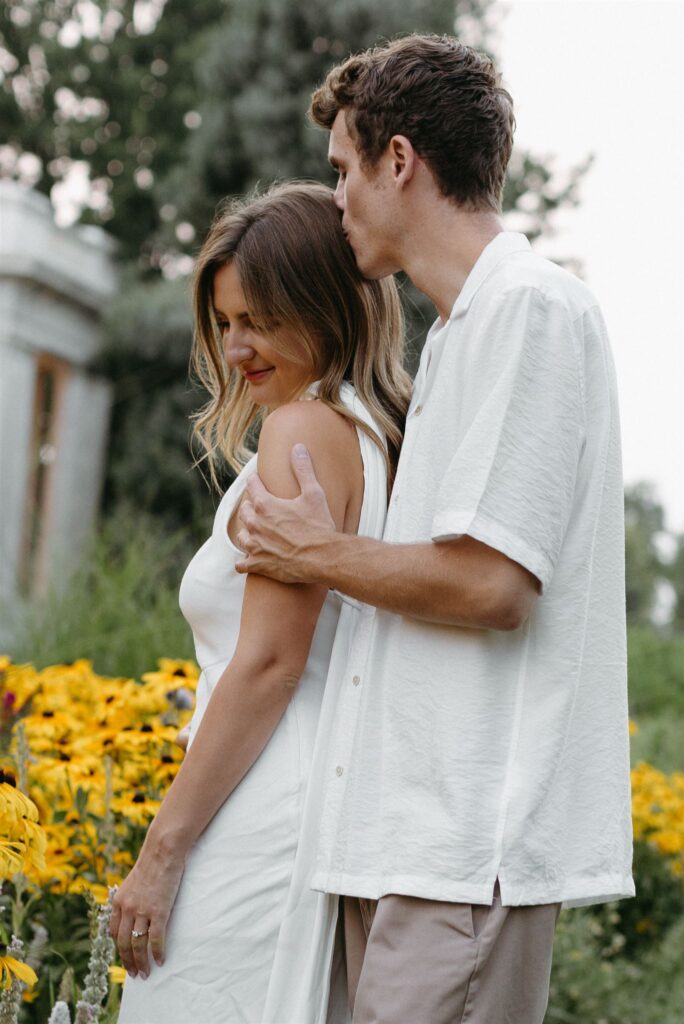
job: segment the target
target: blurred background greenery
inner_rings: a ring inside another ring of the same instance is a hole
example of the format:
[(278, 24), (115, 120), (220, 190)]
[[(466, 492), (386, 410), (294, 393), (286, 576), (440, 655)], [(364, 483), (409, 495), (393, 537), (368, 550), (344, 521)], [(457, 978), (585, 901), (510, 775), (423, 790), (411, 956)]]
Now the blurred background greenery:
[[(107, 342), (93, 369), (113, 381), (115, 399), (100, 528), (80, 569), (56, 592), (16, 605), (11, 656), (39, 666), (90, 657), (101, 674), (139, 676), (162, 656), (191, 657), (193, 643), (176, 605), (178, 586), (185, 564), (208, 531), (216, 501), (192, 463), (187, 416), (204, 398), (186, 377), (192, 327), (189, 297), (191, 262), (220, 200), (276, 179), (306, 176), (334, 183), (326, 158), (326, 137), (303, 117), (311, 91), (331, 64), (353, 51), (408, 31), (454, 32), (496, 56), (494, 27), (488, 0), (165, 0), (7, 0), (0, 8), (0, 118), (5, 133), (0, 148), (0, 176), (18, 179), (51, 196), (61, 220), (101, 225), (117, 239), (122, 288), (106, 315)], [(638, 899), (601, 909), (567, 912), (560, 919), (548, 1022), (573, 1024), (676, 1024), (684, 1007), (684, 932), (682, 883), (644, 843), (637, 848)], [(634, 764), (643, 758), (667, 772), (684, 771), (684, 538), (666, 531), (663, 510), (646, 482), (626, 492), (626, 541), (631, 713), (639, 728), (633, 739)], [(530, 240), (552, 231), (555, 211), (579, 203), (582, 174), (590, 161), (555, 176), (547, 158), (516, 151), (506, 186), (505, 209), (524, 212)], [(409, 325), (408, 366), (415, 367), (431, 312), (422, 298), (403, 281)]]

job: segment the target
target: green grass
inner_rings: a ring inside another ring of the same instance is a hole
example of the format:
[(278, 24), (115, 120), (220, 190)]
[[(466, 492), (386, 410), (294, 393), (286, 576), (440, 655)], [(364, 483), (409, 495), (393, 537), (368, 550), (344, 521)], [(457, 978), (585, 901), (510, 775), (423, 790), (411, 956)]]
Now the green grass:
[(183, 571), (196, 546), (195, 540), (184, 533), (170, 535), (162, 533), (157, 520), (122, 510), (103, 524), (81, 566), (59, 590), (53, 590), (43, 598), (18, 603), (10, 611), (11, 633), (7, 653), (17, 662), (30, 662), (39, 667), (86, 658), (92, 660), (95, 671), (103, 675), (137, 677), (143, 672), (154, 668), (159, 657), (192, 658), (194, 654), (191, 632), (178, 607), (178, 590)]

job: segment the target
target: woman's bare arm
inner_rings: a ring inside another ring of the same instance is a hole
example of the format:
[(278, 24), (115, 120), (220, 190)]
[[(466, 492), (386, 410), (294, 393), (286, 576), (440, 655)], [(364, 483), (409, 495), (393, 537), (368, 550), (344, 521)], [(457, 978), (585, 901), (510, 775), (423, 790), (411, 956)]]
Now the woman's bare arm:
[[(136, 919), (150, 921), (150, 941), (156, 961), (163, 962), (166, 923), (176, 895), (185, 859), (192, 845), (268, 743), (291, 698), (306, 664), (311, 642), (327, 589), (317, 584), (286, 584), (253, 574), (246, 582), (237, 651), (216, 685), (199, 729), (148, 833), (136, 865), (116, 897), (111, 934), (117, 934), (123, 962), (128, 969), (149, 973), (147, 954), (130, 948), (130, 934)], [(354, 479), (355, 452), (347, 450), (357, 443), (346, 424), (331, 410), (319, 411), (317, 403), (300, 403), (277, 410), (264, 424), (259, 449), (258, 470), (271, 490), (286, 498), (300, 490), (291, 469), (289, 455), (294, 437), (304, 430), (337, 527), (341, 529), (355, 487), (362, 486), (362, 475)]]

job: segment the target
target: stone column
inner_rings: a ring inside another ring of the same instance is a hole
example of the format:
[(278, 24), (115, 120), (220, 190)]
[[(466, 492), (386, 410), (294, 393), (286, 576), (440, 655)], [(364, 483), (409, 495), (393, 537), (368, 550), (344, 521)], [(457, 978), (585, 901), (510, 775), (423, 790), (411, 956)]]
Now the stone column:
[(14, 182), (0, 181), (0, 603), (21, 593), (42, 592), (51, 582), (58, 583), (75, 567), (96, 518), (104, 470), (111, 394), (108, 382), (88, 371), (102, 341), (100, 318), (117, 285), (113, 259), (115, 243), (102, 229), (86, 226), (63, 229), (55, 225), (49, 199)]

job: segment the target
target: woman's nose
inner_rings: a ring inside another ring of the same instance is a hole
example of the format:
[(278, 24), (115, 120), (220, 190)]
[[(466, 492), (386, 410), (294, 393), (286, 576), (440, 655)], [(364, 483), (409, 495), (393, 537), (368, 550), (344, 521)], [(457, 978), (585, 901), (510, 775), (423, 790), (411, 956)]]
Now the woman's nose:
[(231, 368), (235, 368), (241, 363), (253, 359), (256, 354), (255, 349), (248, 344), (245, 340), (238, 335), (233, 335), (227, 340), (225, 352), (228, 364)]

